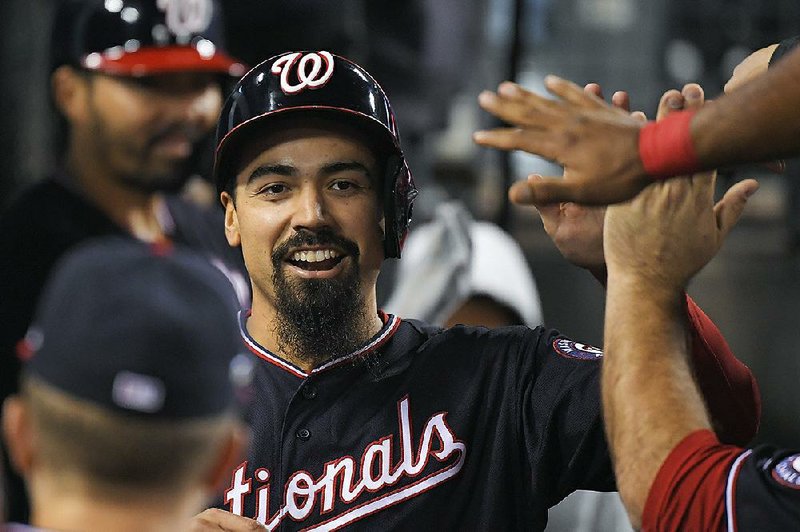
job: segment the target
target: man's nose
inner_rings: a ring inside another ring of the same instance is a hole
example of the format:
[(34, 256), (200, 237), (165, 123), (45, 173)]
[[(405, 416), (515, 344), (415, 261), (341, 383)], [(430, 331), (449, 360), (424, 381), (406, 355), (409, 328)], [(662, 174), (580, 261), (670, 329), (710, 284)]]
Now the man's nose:
[(330, 226), (328, 214), (326, 206), (324, 193), (317, 187), (312, 185), (302, 186), (297, 196), (297, 206), (294, 217), (293, 226), (295, 230), (306, 229), (317, 229)]
[(211, 130), (221, 110), (222, 102), (222, 97), (220, 88), (212, 83), (198, 90), (187, 91), (177, 95), (173, 103), (175, 111), (181, 121), (188, 126), (200, 132), (204, 133)]

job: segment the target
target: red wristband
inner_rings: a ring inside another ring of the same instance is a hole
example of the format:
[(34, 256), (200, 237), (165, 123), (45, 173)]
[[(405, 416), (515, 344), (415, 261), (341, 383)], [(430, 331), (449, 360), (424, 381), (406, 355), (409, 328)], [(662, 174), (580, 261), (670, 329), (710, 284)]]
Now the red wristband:
[(691, 174), (699, 169), (699, 162), (692, 141), (690, 129), (690, 123), (696, 111), (678, 111), (657, 122), (649, 122), (641, 129), (639, 137), (639, 153), (645, 171), (654, 178), (665, 178), (677, 175)]

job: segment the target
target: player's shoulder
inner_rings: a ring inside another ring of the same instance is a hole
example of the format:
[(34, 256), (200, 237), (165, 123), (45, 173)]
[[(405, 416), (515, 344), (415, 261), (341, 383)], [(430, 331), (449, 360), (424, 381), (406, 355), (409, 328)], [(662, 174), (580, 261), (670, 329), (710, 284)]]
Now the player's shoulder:
[(444, 328), (419, 321), (405, 319), (404, 321), (420, 335), (426, 338), (426, 343), (436, 347), (442, 344), (468, 344), (474, 347), (482, 346), (493, 347), (505, 346), (510, 347), (517, 346), (534, 349), (543, 355), (554, 355), (564, 360), (585, 361), (597, 361), (602, 359), (603, 353), (601, 349), (589, 343), (573, 340), (555, 329), (550, 329), (540, 326), (533, 328), (521, 325), (492, 328), (480, 326), (460, 325)]
[(450, 327), (444, 327), (430, 324), (414, 319), (403, 319), (404, 323), (407, 323), (428, 341), (435, 345), (446, 343), (460, 343), (467, 342), (475, 344), (513, 344), (519, 342), (528, 344), (532, 341), (536, 342), (547, 330), (542, 327), (531, 328), (524, 326), (510, 326), (494, 328), (488, 328), (483, 326), (457, 325)]

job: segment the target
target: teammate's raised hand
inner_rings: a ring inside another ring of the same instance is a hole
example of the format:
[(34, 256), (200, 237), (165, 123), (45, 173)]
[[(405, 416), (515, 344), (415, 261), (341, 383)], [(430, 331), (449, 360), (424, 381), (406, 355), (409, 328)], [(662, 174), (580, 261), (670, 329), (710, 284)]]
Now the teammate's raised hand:
[(556, 162), (570, 169), (570, 179), (548, 178), (528, 183), (526, 188), (516, 187), (510, 196), (515, 203), (542, 204), (571, 201), (589, 205), (609, 204), (629, 199), (652, 181), (645, 173), (638, 152), (639, 131), (644, 124), (623, 110), (607, 104), (594, 94), (588, 94), (575, 84), (554, 76), (548, 76), (545, 81), (546, 89), (561, 99), (551, 100), (526, 90), (511, 82), (501, 83), (496, 92), (484, 91), (478, 96), (481, 107), (501, 119), (509, 123), (512, 127), (475, 132), (474, 139), (480, 145), (506, 150), (522, 150)]
[[(605, 213), (605, 207), (593, 207), (583, 206), (573, 202), (562, 202), (555, 204), (534, 204), (539, 213), (546, 231), (564, 258), (573, 264), (588, 270), (601, 280), (605, 279), (605, 262), (603, 254), (603, 224)], [(519, 181), (512, 186), (509, 192), (511, 197), (523, 197), (530, 182), (534, 184), (544, 179), (539, 175), (530, 175), (527, 181)], [(612, 95), (612, 105), (625, 111), (629, 111), (629, 95), (621, 91)], [(597, 83), (589, 83), (584, 88), (584, 93), (603, 99), (602, 89)], [(570, 168), (564, 168), (563, 180), (569, 180), (571, 176)], [(640, 114), (643, 121), (645, 116)]]
[[(604, 237), (604, 249), (609, 275), (633, 276), (639, 281), (652, 281), (652, 287), (661, 287), (667, 290), (683, 290), (691, 277), (695, 274), (717, 253), (724, 239), (738, 220), (750, 195), (756, 191), (758, 183), (751, 179), (735, 184), (715, 206), (713, 202), (716, 172), (705, 172), (683, 179), (676, 179), (654, 183), (628, 203), (609, 207), (606, 214)], [(665, 93), (659, 106), (659, 114), (664, 117), (676, 108), (674, 102), (682, 101), (687, 109), (699, 108), (704, 102), (702, 89), (697, 84), (689, 84), (680, 92), (673, 90)]]

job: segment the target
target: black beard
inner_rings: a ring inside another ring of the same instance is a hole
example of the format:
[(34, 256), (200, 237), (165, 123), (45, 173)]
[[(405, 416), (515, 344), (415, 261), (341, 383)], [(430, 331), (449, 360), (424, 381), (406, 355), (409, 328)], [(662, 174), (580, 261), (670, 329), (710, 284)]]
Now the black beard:
[[(277, 312), (276, 335), (279, 349), (317, 367), (327, 361), (351, 353), (368, 340), (370, 331), (370, 316), (364, 314), (365, 296), (360, 289), (358, 258), (359, 252), (357, 244), (338, 236), (327, 230), (315, 232), (302, 231), (294, 235), (275, 250), (272, 256), (274, 269), (272, 279), (275, 292)], [(340, 276), (334, 279), (289, 279), (284, 272), (284, 259), (291, 248), (303, 245), (320, 245), (334, 244), (349, 255), (353, 265)]]
[(195, 142), (190, 156), (185, 160), (177, 164), (174, 170), (166, 174), (145, 176), (141, 174), (119, 176), (119, 181), (129, 189), (148, 194), (163, 193), (172, 194), (180, 192), (186, 183), (192, 175), (207, 175), (211, 172), (209, 160), (205, 153), (214, 151), (207, 137)]

